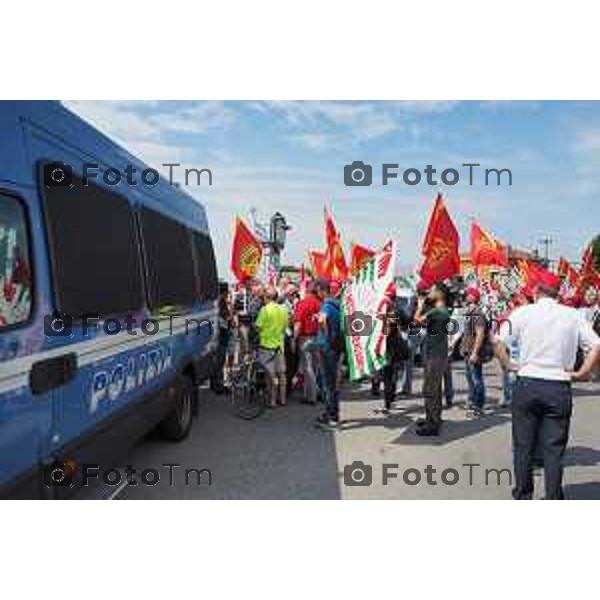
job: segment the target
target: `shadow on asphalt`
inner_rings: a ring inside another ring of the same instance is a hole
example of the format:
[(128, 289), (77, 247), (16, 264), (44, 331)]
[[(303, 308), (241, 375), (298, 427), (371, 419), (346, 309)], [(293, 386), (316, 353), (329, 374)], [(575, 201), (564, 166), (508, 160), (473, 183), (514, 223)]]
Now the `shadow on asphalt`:
[[(155, 440), (147, 440), (137, 445), (124, 464), (130, 464), (139, 469), (151, 467), (156, 468), (168, 463), (181, 464), (181, 475), (174, 478), (174, 486), (169, 485), (168, 474), (155, 487), (139, 486), (127, 489), (126, 498), (134, 499), (339, 499), (341, 477), (338, 466), (334, 434), (314, 428), (313, 423), (321, 408), (300, 404), (295, 397), (287, 406), (266, 413), (253, 421), (245, 421), (234, 415), (227, 396), (216, 396), (204, 390), (204, 396), (198, 417), (188, 438), (177, 444), (170, 444)], [(185, 484), (183, 473), (185, 469), (211, 469), (212, 485)]]
[(393, 443), (401, 445), (424, 446), (442, 446), (472, 436), (477, 435), (484, 431), (503, 424), (511, 420), (506, 414), (496, 413), (476, 419), (470, 420), (444, 420), (439, 436), (423, 437), (416, 434), (416, 428), (414, 424), (407, 428)]
[(592, 448), (580, 446), (575, 446), (571, 447), (568, 447), (564, 456), (564, 467), (583, 466), (581, 467), (595, 466), (600, 464), (600, 450)]
[(600, 392), (599, 388), (581, 388), (573, 387), (572, 394), (576, 397), (597, 397)]
[(564, 489), (565, 498), (571, 500), (596, 500), (600, 499), (600, 482), (589, 482), (587, 483), (575, 484), (567, 486)]

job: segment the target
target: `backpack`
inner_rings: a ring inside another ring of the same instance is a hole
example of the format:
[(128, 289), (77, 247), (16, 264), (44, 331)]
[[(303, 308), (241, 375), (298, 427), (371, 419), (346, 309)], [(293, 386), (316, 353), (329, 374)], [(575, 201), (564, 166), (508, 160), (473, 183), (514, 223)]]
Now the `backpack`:
[(483, 344), (479, 353), (479, 357), (482, 363), (486, 363), (491, 362), (495, 355), (494, 348), (490, 333), (490, 328), (488, 323), (486, 329), (485, 338)]
[[(491, 331), (491, 326), (490, 322), (486, 317), (482, 315), (485, 321), (485, 335), (483, 343), (481, 348), (479, 352), (479, 358), (482, 363), (488, 363), (493, 360), (495, 355), (494, 348), (492, 340)], [(465, 327), (469, 326), (470, 327), (474, 326), (468, 320), (470, 315), (466, 315), (467, 321)]]
[(336, 303), (327, 303), (331, 307), (337, 312), (336, 318), (327, 320), (327, 329), (326, 338), (329, 349), (338, 354), (344, 353), (346, 348), (346, 342), (341, 325), (341, 309)]

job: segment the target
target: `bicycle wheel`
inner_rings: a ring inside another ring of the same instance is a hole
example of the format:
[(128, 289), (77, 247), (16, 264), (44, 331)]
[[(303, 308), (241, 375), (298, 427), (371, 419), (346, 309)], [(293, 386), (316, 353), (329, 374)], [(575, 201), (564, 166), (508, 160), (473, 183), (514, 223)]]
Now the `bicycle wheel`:
[(239, 417), (246, 420), (251, 420), (260, 416), (265, 411), (267, 398), (266, 393), (270, 393), (270, 388), (265, 389), (262, 373), (265, 369), (257, 363), (252, 363), (243, 367), (232, 380), (231, 390), (232, 396), (232, 405), (234, 413)]

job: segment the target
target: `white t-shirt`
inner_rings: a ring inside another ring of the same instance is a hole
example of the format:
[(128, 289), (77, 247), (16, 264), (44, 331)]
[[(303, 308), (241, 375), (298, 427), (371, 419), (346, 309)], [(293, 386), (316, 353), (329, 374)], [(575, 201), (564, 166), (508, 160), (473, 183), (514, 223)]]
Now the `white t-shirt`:
[(498, 339), (507, 345), (511, 337), (517, 342), (520, 351), (518, 372), (519, 376), (560, 381), (571, 380), (568, 372), (574, 369), (577, 351), (580, 346), (586, 351), (600, 344), (600, 340), (589, 323), (575, 309), (559, 304), (553, 299), (543, 298), (536, 303), (518, 308), (501, 324)]

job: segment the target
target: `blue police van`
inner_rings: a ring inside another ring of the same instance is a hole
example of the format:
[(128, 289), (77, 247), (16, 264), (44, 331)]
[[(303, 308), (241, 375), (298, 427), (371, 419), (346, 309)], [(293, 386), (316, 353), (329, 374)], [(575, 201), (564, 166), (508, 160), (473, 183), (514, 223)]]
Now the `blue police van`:
[[(168, 440), (182, 440), (189, 432), (198, 405), (197, 386), (211, 374), (216, 348), (218, 282), (214, 254), (204, 206), (162, 177), (158, 182), (149, 168), (57, 102), (10, 102), (0, 102), (0, 497), (27, 498), (64, 498), (81, 488), (82, 465), (91, 464), (107, 468), (115, 464), (126, 448), (152, 429)], [(137, 185), (124, 180), (115, 185), (116, 173), (128, 170), (137, 174)], [(84, 170), (97, 175), (83, 179)], [(147, 184), (139, 176), (145, 171)]]

